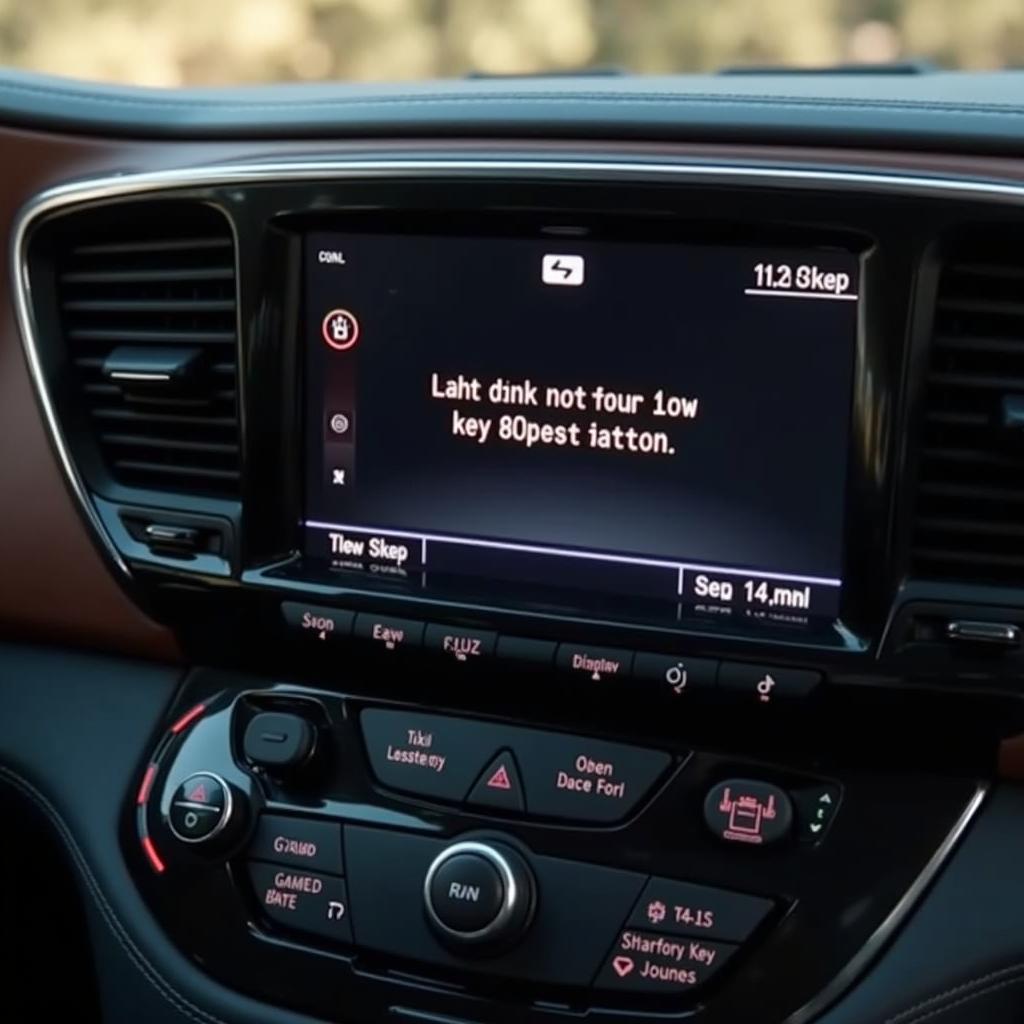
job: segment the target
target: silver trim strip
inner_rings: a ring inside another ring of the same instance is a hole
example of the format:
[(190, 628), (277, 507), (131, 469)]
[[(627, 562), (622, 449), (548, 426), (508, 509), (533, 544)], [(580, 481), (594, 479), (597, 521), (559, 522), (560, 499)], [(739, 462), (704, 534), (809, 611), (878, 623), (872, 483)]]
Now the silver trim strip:
[(913, 883), (864, 945), (836, 976), (811, 1000), (787, 1018), (785, 1024), (804, 1024), (817, 1018), (839, 999), (852, 986), (893, 937), (928, 888), (936, 878), (982, 805), (989, 789), (986, 783), (979, 783), (975, 793), (950, 831)]
[(661, 159), (539, 158), (490, 158), (484, 155), (453, 158), (416, 156), (383, 158), (309, 159), (199, 166), (83, 180), (54, 187), (35, 196), (18, 213), (12, 230), (10, 256), (15, 312), (32, 381), (61, 469), (84, 516), (92, 527), (113, 565), (129, 580), (131, 572), (90, 501), (87, 488), (71, 458), (40, 363), (26, 253), (29, 233), (38, 218), (72, 206), (130, 196), (199, 187), (217, 187), (274, 181), (391, 178), (433, 178), (453, 176), (612, 180), (682, 181), (707, 184), (729, 183), (778, 187), (806, 186), (920, 196), (966, 196), (995, 202), (1024, 203), (1024, 185), (1002, 181), (899, 173), (775, 167), (724, 163), (679, 163)]

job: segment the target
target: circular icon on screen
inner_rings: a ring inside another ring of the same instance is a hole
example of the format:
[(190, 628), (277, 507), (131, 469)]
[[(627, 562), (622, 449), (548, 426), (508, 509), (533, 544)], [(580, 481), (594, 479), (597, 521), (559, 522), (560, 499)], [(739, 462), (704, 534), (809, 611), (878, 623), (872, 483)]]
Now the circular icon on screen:
[(322, 329), (323, 338), (330, 347), (337, 351), (345, 351), (351, 349), (357, 342), (360, 331), (358, 321), (352, 313), (344, 309), (335, 309), (328, 313), (323, 320)]
[(330, 427), (332, 432), (337, 435), (342, 436), (348, 433), (350, 426), (350, 418), (343, 413), (336, 413), (330, 417)]

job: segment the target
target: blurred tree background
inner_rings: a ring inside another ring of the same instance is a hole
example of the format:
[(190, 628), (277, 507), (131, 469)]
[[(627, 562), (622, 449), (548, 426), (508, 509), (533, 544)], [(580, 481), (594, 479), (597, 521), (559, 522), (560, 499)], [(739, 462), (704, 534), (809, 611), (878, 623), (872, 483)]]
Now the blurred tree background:
[(49, 73), (158, 86), (198, 85), (304, 79), (392, 80), (463, 75), (472, 71), (498, 74), (613, 66), (644, 73), (716, 69), (728, 65), (781, 64), (805, 66), (924, 58), (945, 67), (996, 68), (1024, 63), (1024, 2), (1020, 0), (0, 0), (0, 63)]

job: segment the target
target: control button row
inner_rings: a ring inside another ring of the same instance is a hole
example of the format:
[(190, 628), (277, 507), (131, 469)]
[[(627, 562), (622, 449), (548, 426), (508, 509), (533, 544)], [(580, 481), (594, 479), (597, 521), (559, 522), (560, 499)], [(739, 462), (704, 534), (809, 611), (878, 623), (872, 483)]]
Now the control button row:
[[(331, 642), (351, 636), (367, 641), (386, 651), (397, 651), (424, 647), (463, 663), (494, 657), (498, 651), (499, 635), (492, 631), (433, 624), (411, 619), (370, 613), (359, 613), (297, 602), (283, 602), (282, 611), (286, 626), (316, 641)], [(548, 663), (553, 659), (556, 644), (550, 643), (547, 658)], [(529, 660), (535, 660), (539, 650), (531, 650)]]
[[(347, 879), (250, 860), (250, 881), (263, 915), (273, 923), (327, 940), (408, 959), (548, 983), (595, 987), (600, 990), (671, 995), (698, 987), (715, 975), (768, 917), (774, 906), (772, 900), (680, 881), (521, 852), (504, 842), (448, 841), (388, 830), (346, 825), (344, 839), (351, 873)], [(476, 946), (478, 955), (468, 959), (461, 950), (468, 942)], [(501, 956), (517, 943), (514, 956)]]
[(576, 822), (610, 823), (622, 820), (636, 808), (669, 767), (673, 759), (665, 752), (588, 738), (458, 718), (383, 709), (367, 709), (361, 713), (361, 724), (372, 770), (383, 786), (453, 803), (467, 802), (505, 811)]
[(670, 696), (714, 689), (728, 691), (761, 707), (778, 701), (808, 697), (823, 680), (820, 671), (635, 651), (624, 649), (498, 635), (492, 631), (427, 623), (404, 618), (352, 612), (286, 601), (281, 608), (288, 627), (319, 641), (331, 641), (353, 635), (389, 651), (423, 647), (464, 664), (496, 657), (503, 660), (557, 667), (560, 671), (595, 682), (631, 678), (653, 683)]

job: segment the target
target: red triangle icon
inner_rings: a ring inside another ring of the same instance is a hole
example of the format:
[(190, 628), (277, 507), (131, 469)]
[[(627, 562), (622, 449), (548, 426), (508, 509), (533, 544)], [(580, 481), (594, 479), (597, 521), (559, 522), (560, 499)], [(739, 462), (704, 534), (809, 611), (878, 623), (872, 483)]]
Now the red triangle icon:
[(510, 790), (512, 786), (508, 771), (502, 763), (487, 781), (485, 785), (489, 788), (501, 790)]
[(208, 798), (206, 788), (204, 783), (198, 783), (189, 794), (188, 798), (191, 802), (200, 803), (208, 803)]

